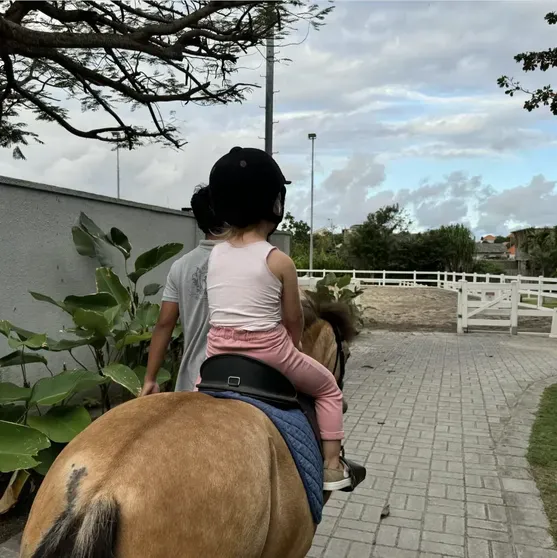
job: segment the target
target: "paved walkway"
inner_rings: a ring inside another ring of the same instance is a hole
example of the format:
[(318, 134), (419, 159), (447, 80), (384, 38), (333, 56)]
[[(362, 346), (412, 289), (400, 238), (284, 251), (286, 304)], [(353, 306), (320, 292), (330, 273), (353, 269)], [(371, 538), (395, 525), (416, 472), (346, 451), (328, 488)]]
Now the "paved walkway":
[[(324, 558), (557, 558), (541, 502), (524, 456), (539, 397), (544, 387), (557, 382), (557, 342), (547, 338), (490, 334), (396, 333), (374, 332), (361, 335), (352, 352), (345, 391), (349, 397), (350, 409), (346, 416), (347, 454), (367, 464), (368, 478), (355, 493), (335, 495), (325, 509), (325, 514), (309, 556)], [(386, 503), (390, 504), (390, 517), (380, 520), (381, 511)]]
[[(459, 336), (440, 333), (394, 333), (374, 332), (361, 334), (353, 348), (345, 390), (350, 402), (350, 409), (346, 416), (347, 454), (368, 465), (368, 479), (355, 493), (335, 495), (328, 504), (309, 557), (329, 558), (557, 558), (552, 541), (546, 530), (547, 522), (537, 490), (530, 476), (524, 455), (539, 396), (545, 386), (557, 382), (557, 340), (525, 336), (512, 337), (495, 333)], [(12, 551), (0, 548), (0, 558), (16, 558), (15, 544)], [(380, 521), (381, 510), (386, 503), (390, 504), (390, 516)]]

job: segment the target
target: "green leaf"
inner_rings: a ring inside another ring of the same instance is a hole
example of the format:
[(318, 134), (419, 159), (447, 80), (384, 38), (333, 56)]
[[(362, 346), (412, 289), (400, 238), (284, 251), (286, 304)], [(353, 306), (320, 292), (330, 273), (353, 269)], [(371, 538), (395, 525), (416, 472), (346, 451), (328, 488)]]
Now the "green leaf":
[(342, 289), (346, 287), (350, 284), (352, 278), (351, 275), (347, 274), (339, 278), (336, 284), (337, 288)]
[(43, 378), (36, 382), (33, 387), (29, 405), (35, 404), (42, 405), (53, 405), (62, 401), (71, 395), (102, 383), (100, 375), (98, 378), (91, 376), (91, 372), (84, 370), (75, 370), (73, 371), (66, 371), (52, 377)]
[[(47, 341), (47, 350), (55, 352), (65, 351), (75, 349), (75, 348), (90, 345), (94, 346), (95, 342), (100, 338), (90, 336), (80, 339), (71, 340), (67, 339), (64, 339), (57, 341), (49, 339)], [(90, 332), (87, 334), (90, 335)]]
[(113, 295), (107, 292), (100, 292), (94, 294), (81, 296), (69, 295), (64, 301), (64, 303), (69, 310), (69, 311), (74, 312), (79, 309), (96, 311), (99, 312), (103, 312), (108, 309), (118, 306), (118, 302)]
[(143, 290), (144, 296), (153, 296), (157, 294), (163, 287), (164, 286), (156, 283), (152, 283), (147, 285), (146, 285)]
[(183, 333), (183, 328), (181, 324), (179, 324), (181, 323), (177, 324), (172, 333), (172, 339), (174, 340), (180, 337)]
[(26, 388), (20, 387), (15, 384), (7, 382), (3, 382), (5, 383), (0, 383), (0, 403), (6, 403), (18, 401), (25, 401), (29, 399), (31, 392), (31, 388)]
[(47, 338), (45, 334), (38, 334), (23, 340), (18, 340), (13, 338), (9, 338), (8, 341), (9, 346), (14, 349), (19, 349), (23, 347), (26, 347), (33, 350), (46, 349), (47, 347)]
[(37, 333), (23, 329), (5, 320), (0, 321), (0, 333), (1, 333), (8, 337), (11, 332), (16, 333), (20, 340), (26, 340), (32, 337), (39, 335)]
[(177, 243), (170, 243), (165, 245), (154, 248), (138, 256), (135, 263), (135, 271), (127, 275), (135, 284), (141, 276), (155, 268), (159, 265), (178, 254), (183, 248), (183, 244)]
[(122, 231), (114, 227), (110, 229), (109, 239), (112, 243), (124, 256), (127, 261), (130, 256), (132, 249), (131, 243), (129, 242), (128, 238)]
[(29, 291), (31, 295), (35, 300), (49, 303), (56, 306), (60, 308), (66, 312), (69, 312), (63, 302), (54, 300), (53, 298), (43, 294), (31, 291)]
[(58, 374), (61, 376), (65, 375), (70, 376), (74, 382), (74, 386), (71, 392), (71, 395), (93, 389), (98, 386), (109, 382), (110, 379), (100, 375), (99, 373), (87, 370), (68, 370)]
[(120, 307), (123, 312), (127, 311), (130, 307), (131, 303), (131, 298), (129, 293), (125, 287), (122, 284), (118, 276), (112, 272), (112, 270), (108, 268), (97, 268), (95, 273), (97, 290), (100, 293), (107, 293), (111, 295)]
[(156, 325), (160, 312), (160, 306), (157, 304), (153, 304), (149, 302), (144, 302), (138, 307), (134, 321), (132, 325), (134, 329), (147, 329)]
[(103, 234), (103, 238), (92, 235), (82, 228), (73, 226), (72, 229), (72, 236), (77, 252), (81, 255), (97, 259), (102, 266), (111, 267), (112, 265), (111, 259), (105, 248), (101, 243), (102, 240), (106, 241), (108, 240)]
[(0, 405), (0, 420), (5, 421), (17, 423), (25, 415), (26, 409), (24, 405), (6, 404), (8, 405)]
[(319, 283), (321, 283), (321, 281), (324, 286), (333, 286), (335, 285), (337, 281), (337, 277), (335, 273), (327, 273), (326, 275)]
[(0, 320), (0, 334), (2, 334), (6, 337), (8, 337), (11, 332), (12, 328), (11, 323), (5, 320)]
[(23, 364), (40, 363), (47, 364), (47, 360), (42, 356), (38, 354), (34, 353), (23, 353), (20, 351), (15, 351), (1, 358), (0, 359), (0, 368), (5, 367), (14, 366)]
[(110, 377), (115, 382), (123, 386), (134, 395), (138, 396), (141, 390), (141, 385), (137, 376), (131, 368), (122, 364), (112, 364), (102, 369), (103, 375)]
[(60, 406), (49, 409), (47, 413), (41, 416), (31, 415), (27, 416), (27, 424), (46, 435), (50, 440), (60, 443), (66, 443), (71, 441), (74, 437), (85, 429), (91, 422), (91, 418), (87, 410), (83, 407)]
[(35, 467), (39, 464), (34, 458), (40, 450), (45, 449), (50, 446), (50, 442), (44, 434), (30, 427), (5, 421), (0, 421), (0, 472), (8, 472)]
[(73, 241), (77, 251), (80, 255), (89, 257), (94, 258), (96, 257), (96, 252), (94, 238), (90, 235), (84, 230), (79, 227), (75, 226), (72, 229), (72, 235)]
[[(165, 383), (171, 380), (171, 375), (169, 371), (163, 368), (160, 368), (156, 378), (159, 385), (163, 385)], [(145, 366), (139, 366), (133, 369), (139, 380), (141, 386), (143, 386), (145, 380), (146, 368)]]
[(152, 337), (152, 332), (148, 331), (143, 333), (133, 333), (127, 334), (118, 341), (117, 341), (115, 345), (118, 350), (126, 346), (132, 345), (140, 342), (150, 340)]
[(40, 463), (33, 469), (38, 473), (43, 476), (45, 476), (55, 460), (67, 444), (51, 443), (51, 447), (41, 450), (36, 457), (36, 458)]
[(103, 314), (89, 310), (78, 309), (74, 312), (73, 317), (74, 322), (78, 326), (94, 332), (105, 337), (110, 335), (110, 325), (107, 319)]
[(101, 228), (97, 225), (83, 212), (81, 212), (79, 218), (79, 224), (90, 236), (98, 238), (102, 240), (106, 240), (107, 236)]

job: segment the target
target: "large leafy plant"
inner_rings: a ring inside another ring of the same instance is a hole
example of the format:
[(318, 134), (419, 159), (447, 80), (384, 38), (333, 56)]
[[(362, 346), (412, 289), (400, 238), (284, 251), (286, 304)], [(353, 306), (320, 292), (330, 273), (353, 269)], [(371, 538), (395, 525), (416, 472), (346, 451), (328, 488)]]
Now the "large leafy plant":
[[(63, 328), (64, 339), (54, 340), (43, 334), (23, 329), (7, 321), (0, 321), (0, 334), (6, 337), (12, 351), (0, 359), (0, 380), (2, 368), (19, 366), (22, 374), (21, 386), (8, 382), (0, 382), (0, 473), (14, 473), (8, 487), (13, 493), (0, 500), (0, 514), (9, 504), (31, 471), (44, 475), (56, 456), (67, 443), (90, 424), (91, 418), (82, 396), (93, 389), (100, 390), (102, 412), (110, 408), (110, 385), (117, 383), (132, 396), (138, 396), (143, 382), (149, 342), (161, 308), (147, 299), (160, 291), (163, 285), (147, 283), (140, 292), (138, 283), (146, 274), (181, 251), (184, 245), (175, 243), (156, 247), (138, 256), (130, 270), (132, 246), (126, 235), (116, 227), (105, 233), (82, 212), (78, 224), (72, 230), (73, 241), (79, 254), (96, 259), (101, 266), (95, 269), (96, 292), (81, 296), (71, 295), (62, 300), (56, 300), (48, 295), (30, 292), (34, 299), (54, 305), (71, 318), (72, 326)], [(78, 368), (54, 372), (48, 365), (44, 352), (67, 352)], [(43, 365), (48, 375), (31, 384), (29, 380), (28, 365)], [(114, 272), (110, 250), (122, 256), (125, 272), (124, 281)], [(88, 367), (73, 353), (79, 348), (87, 348), (93, 356)], [(171, 380), (171, 372), (164, 368), (157, 378), (161, 384)], [(176, 351), (171, 351), (172, 358), (167, 363), (167, 367), (176, 368), (179, 361)], [(173, 335), (176, 347), (182, 331), (177, 327)]]
[(363, 291), (354, 286), (354, 289), (349, 288), (352, 278), (350, 274), (339, 276), (332, 272), (327, 274), (317, 282), (315, 291), (306, 291), (308, 295), (318, 302), (341, 302), (346, 304), (351, 311), (356, 323), (362, 326), (361, 314), (361, 310), (356, 301)]

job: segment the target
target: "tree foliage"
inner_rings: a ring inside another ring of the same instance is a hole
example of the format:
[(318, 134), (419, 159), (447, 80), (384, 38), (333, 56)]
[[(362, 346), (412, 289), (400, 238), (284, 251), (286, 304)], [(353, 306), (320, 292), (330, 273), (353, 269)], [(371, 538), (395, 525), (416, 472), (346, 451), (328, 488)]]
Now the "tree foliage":
[(369, 214), (365, 222), (349, 234), (348, 247), (354, 267), (365, 269), (387, 269), (395, 253), (395, 235), (407, 232), (410, 221), (405, 213), (397, 204), (386, 206), (373, 213)]
[[(346, 257), (347, 253), (346, 248), (343, 244), (343, 235), (335, 232), (334, 226), (328, 230), (319, 232), (321, 233), (314, 236), (314, 269), (327, 269), (331, 270), (346, 269), (349, 264)], [(290, 254), (298, 269), (309, 269), (309, 255), (310, 227), (304, 220), (296, 220), (294, 216), (289, 212), (287, 212), (282, 224), (281, 229), (292, 233)]]
[[(505, 76), (501, 76), (498, 80), (498, 87), (505, 88), (505, 93), (511, 97), (518, 92), (526, 93), (528, 97), (524, 104), (524, 108), (530, 112), (542, 106), (547, 106), (554, 115), (557, 115), (557, 96), (556, 92), (551, 85), (546, 85), (542, 87), (532, 90), (523, 87), (520, 82), (511, 77)], [(557, 67), (557, 48), (550, 48), (546, 50), (537, 52), (534, 51), (517, 54), (514, 58), (516, 62), (521, 64), (523, 72), (533, 72), (538, 70), (544, 72)], [(545, 19), (549, 25), (555, 25), (557, 22), (557, 12), (551, 12), (545, 15)]]
[(553, 276), (557, 274), (557, 227), (548, 227), (544, 228), (530, 228), (525, 236), (525, 244), (522, 248), (528, 255), (528, 263), (531, 273), (547, 276)]
[[(29, 111), (39, 120), (55, 122), (73, 135), (117, 144), (130, 149), (149, 140), (176, 147), (183, 145), (174, 116), (164, 116), (158, 104), (175, 102), (208, 105), (242, 101), (254, 84), (235, 81), (233, 77), (241, 57), (257, 49), (271, 33), (280, 41), (290, 33), (297, 22), (304, 21), (317, 29), (333, 7), (296, 0), (263, 1), (259, 0), (139, 0), (131, 2), (116, 0), (110, 2), (75, 0), (53, 1), (22, 1), (0, 0), (0, 146), (14, 148), (14, 156), (24, 158), (20, 147), (32, 139), (40, 142), (38, 135), (26, 129), (24, 114)], [(95, 127), (85, 128), (73, 122), (63, 102), (68, 99), (80, 101), (82, 111), (98, 111), (103, 114), (94, 119)], [(126, 102), (132, 110), (143, 109), (144, 113), (132, 124), (128, 110), (121, 108)]]

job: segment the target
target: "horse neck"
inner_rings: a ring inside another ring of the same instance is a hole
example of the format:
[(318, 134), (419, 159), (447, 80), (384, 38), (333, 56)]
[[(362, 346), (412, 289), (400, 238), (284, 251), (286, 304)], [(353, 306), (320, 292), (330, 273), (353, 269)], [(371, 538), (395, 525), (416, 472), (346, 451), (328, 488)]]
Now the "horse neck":
[(305, 330), (302, 337), (302, 344), (303, 352), (316, 360), (323, 365), (333, 373), (336, 357), (336, 342), (332, 328), (329, 323), (321, 319), (319, 319)]

